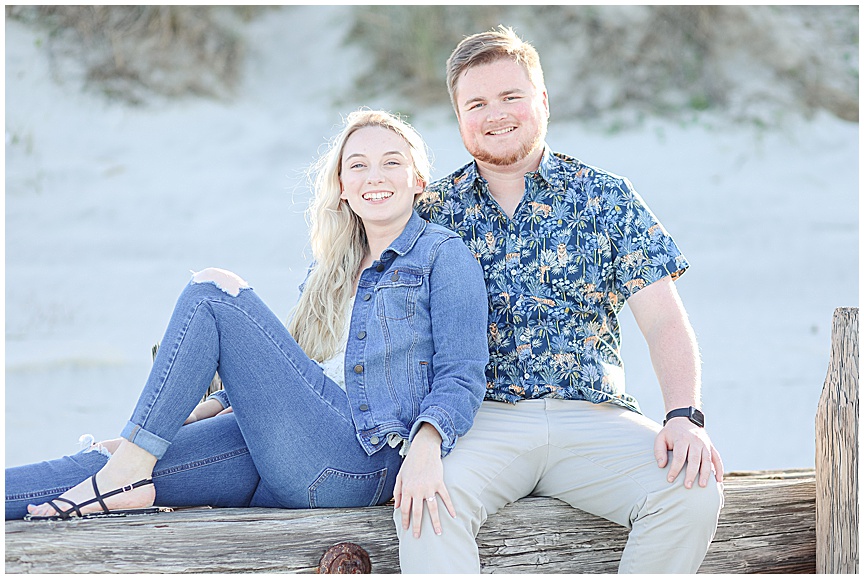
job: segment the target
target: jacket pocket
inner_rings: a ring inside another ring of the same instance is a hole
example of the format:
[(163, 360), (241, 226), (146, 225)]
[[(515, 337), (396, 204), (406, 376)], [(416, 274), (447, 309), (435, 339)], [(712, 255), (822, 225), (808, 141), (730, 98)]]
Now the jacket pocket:
[(413, 316), (416, 308), (417, 294), (423, 280), (422, 273), (399, 268), (384, 274), (376, 286), (378, 313), (383, 318), (396, 320), (409, 318)]
[(360, 507), (373, 506), (377, 504), (385, 485), (387, 476), (387, 467), (376, 471), (365, 474), (350, 473), (330, 468), (324, 470), (309, 488), (309, 502), (311, 508)]

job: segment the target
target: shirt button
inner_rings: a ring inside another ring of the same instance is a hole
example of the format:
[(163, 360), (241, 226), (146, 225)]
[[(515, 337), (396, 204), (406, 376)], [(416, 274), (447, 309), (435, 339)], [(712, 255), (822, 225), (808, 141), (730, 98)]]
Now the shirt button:
[(359, 374), (363, 372), (363, 366), (359, 364), (357, 365), (355, 365), (354, 369), (355, 373)]
[(371, 298), (371, 294), (368, 294), (368, 293), (364, 295), (362, 299), (365, 301), (369, 301)]
[(379, 437), (375, 436), (372, 436), (370, 439), (370, 443), (374, 445), (378, 444), (379, 440), (380, 440)]
[(529, 373), (525, 373), (524, 376), (525, 379), (529, 379), (530, 378), (530, 374)]
[(378, 272), (382, 272), (385, 268), (384, 264), (380, 262), (376, 268), (377, 273)]
[(361, 340), (365, 338), (366, 337), (366, 333), (365, 331), (361, 331), (357, 334), (357, 338)]
[(368, 409), (368, 405), (364, 404), (361, 404), (359, 407), (360, 410), (363, 411), (367, 411)]

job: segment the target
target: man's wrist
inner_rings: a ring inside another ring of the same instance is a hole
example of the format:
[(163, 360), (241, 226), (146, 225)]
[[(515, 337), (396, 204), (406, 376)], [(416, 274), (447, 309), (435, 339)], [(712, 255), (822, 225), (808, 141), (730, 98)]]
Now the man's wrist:
[(705, 428), (705, 417), (701, 410), (693, 406), (688, 407), (678, 408), (672, 410), (667, 413), (663, 423), (664, 427), (668, 422), (668, 421), (674, 418), (687, 418), (692, 423), (699, 427)]

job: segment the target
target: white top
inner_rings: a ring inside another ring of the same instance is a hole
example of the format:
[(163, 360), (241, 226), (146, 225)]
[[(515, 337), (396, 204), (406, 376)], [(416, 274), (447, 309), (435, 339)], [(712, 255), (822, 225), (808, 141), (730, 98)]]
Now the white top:
[(347, 343), (349, 337), (351, 316), (353, 311), (354, 297), (349, 300), (347, 311), (347, 315), (342, 314), (345, 319), (341, 342), (340, 340), (341, 347), (332, 357), (320, 363), (321, 366), (326, 376), (334, 381), (342, 390), (347, 392), (345, 381), (345, 372), (344, 368)]

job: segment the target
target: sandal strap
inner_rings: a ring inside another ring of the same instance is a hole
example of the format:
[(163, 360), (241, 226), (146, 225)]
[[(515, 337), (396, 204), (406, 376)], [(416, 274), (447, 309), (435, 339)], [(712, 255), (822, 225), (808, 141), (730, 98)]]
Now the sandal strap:
[(91, 476), (91, 480), (94, 492), (95, 499), (98, 501), (103, 511), (107, 513), (109, 510), (107, 506), (103, 501), (103, 497), (100, 492), (96, 482), (96, 476), (95, 474)]
[[(71, 514), (74, 510), (80, 518), (81, 514), (79, 505), (67, 499), (60, 497), (53, 499), (46, 502), (56, 511), (57, 515), (62, 519), (67, 519), (71, 517)], [(62, 501), (71, 505), (71, 508), (64, 510), (54, 503), (54, 500)]]
[[(104, 513), (109, 513), (110, 511), (105, 503), (103, 499), (114, 496), (123, 492), (127, 492), (148, 484), (153, 484), (152, 479), (143, 479), (131, 484), (108, 492), (103, 494), (99, 491), (94, 474), (91, 479), (94, 490), (95, 498), (89, 500), (76, 505), (75, 509), (81, 517), (79, 508), (86, 506), (98, 501)], [(71, 501), (66, 501), (72, 504)]]

